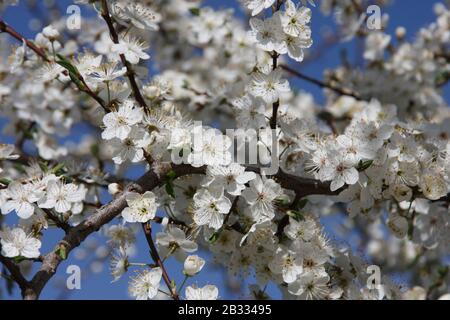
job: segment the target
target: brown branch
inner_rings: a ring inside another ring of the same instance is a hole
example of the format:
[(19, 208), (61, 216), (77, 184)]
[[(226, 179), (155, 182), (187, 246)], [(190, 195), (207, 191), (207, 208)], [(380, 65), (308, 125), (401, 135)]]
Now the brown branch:
[[(27, 46), (29, 48), (45, 61), (45, 62), (50, 63), (52, 62), (48, 57), (44, 49), (40, 48), (32, 42), (26, 39), (19, 33), (14, 29), (8, 25), (0, 18), (0, 31), (8, 34), (19, 41), (24, 42)], [(96, 94), (89, 88), (82, 76), (78, 74), (76, 75), (78, 79), (84, 86), (79, 85), (71, 79), (72, 82), (76, 85), (78, 89), (87, 94), (91, 97), (107, 112), (109, 111), (104, 101)], [(68, 74), (67, 70), (64, 70), (62, 73), (67, 76)]]
[(162, 275), (163, 279), (167, 286), (173, 299), (175, 300), (179, 300), (179, 296), (175, 289), (172, 285), (172, 282), (170, 278), (162, 260), (161, 259), (152, 237), (152, 232), (151, 225), (148, 223), (143, 223), (142, 225), (146, 239), (150, 249), (150, 253), (155, 264), (159, 266), (160, 267), (162, 271)]
[(5, 257), (0, 254), (0, 262), (3, 264), (10, 274), (12, 278), (19, 286), (22, 292), (23, 296), (26, 291), (30, 288), (30, 282), (26, 280), (24, 276), (22, 274), (18, 265), (10, 259)]
[[(126, 58), (124, 54), (119, 55), (123, 65), (126, 67), (127, 71), (126, 75), (129, 80), (134, 96), (136, 100), (143, 109), (148, 112), (148, 107), (141, 93), (137, 84), (134, 71), (131, 64)], [(102, 13), (101, 15), (107, 24), (112, 41), (116, 44), (119, 44), (119, 38), (117, 33), (114, 27), (113, 21), (109, 12), (108, 5), (106, 0), (102, 0)]]
[(37, 46), (32, 42), (26, 39), (19, 33), (11, 27), (10, 26), (6, 24), (6, 22), (1, 19), (0, 20), (0, 31), (6, 33), (10, 35), (16, 39), (21, 42), (25, 42), (25, 44), (46, 62), (50, 62), (50, 60), (43, 49)]
[(44, 209), (40, 208), (43, 210), (47, 217), (49, 219), (55, 223), (55, 225), (63, 230), (67, 233), (69, 232), (72, 227), (66, 222), (63, 221), (50, 210), (48, 209)]
[(322, 88), (326, 88), (331, 90), (341, 95), (350, 96), (358, 100), (364, 100), (356, 93), (351, 91), (351, 90), (339, 88), (327, 83), (309, 76), (305, 75), (302, 73), (286, 65), (281, 65), (280, 67), (289, 73), (299, 78), (309, 82), (313, 84)]
[[(275, 130), (277, 126), (277, 122), (278, 110), (280, 105), (280, 101), (278, 100), (272, 104), (272, 116), (270, 120), (270, 125), (271, 129)], [(273, 52), (272, 55), (272, 70), (275, 70), (278, 66), (278, 59), (279, 55), (275, 52)]]
[[(272, 116), (270, 120), (270, 125), (271, 129), (275, 130), (277, 127), (277, 121), (278, 111), (280, 104), (279, 98), (278, 100), (273, 103), (272, 108)], [(278, 59), (279, 55), (277, 52), (273, 51), (271, 55), (272, 55), (272, 70), (273, 70), (277, 69), (278, 65)], [(276, 4), (275, 5), (272, 9), (272, 14), (279, 10), (284, 1), (282, 0), (277, 0)]]

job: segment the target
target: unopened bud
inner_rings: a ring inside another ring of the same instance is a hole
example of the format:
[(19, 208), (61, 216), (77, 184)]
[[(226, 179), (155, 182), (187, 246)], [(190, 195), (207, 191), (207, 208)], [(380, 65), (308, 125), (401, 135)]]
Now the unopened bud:
[(108, 185), (108, 192), (112, 195), (116, 195), (118, 193), (122, 191), (122, 190), (121, 186), (117, 183), (112, 183)]

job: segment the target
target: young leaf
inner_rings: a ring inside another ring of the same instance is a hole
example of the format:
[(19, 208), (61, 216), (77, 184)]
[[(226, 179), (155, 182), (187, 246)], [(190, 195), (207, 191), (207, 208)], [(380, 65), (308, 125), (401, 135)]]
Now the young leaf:
[(200, 14), (200, 8), (190, 8), (189, 10), (191, 14), (195, 16), (199, 16)]

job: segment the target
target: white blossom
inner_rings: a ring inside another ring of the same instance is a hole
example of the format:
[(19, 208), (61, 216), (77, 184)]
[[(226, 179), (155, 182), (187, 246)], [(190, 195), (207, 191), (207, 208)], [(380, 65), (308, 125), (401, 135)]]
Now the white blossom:
[(33, 258), (38, 258), (40, 254), (41, 242), (40, 240), (26, 233), (23, 229), (19, 228), (15, 228), (11, 229), (7, 228), (0, 231), (1, 254), (5, 257), (10, 258), (18, 257)]
[(281, 78), (282, 74), (280, 69), (276, 69), (269, 74), (259, 73), (254, 74), (248, 88), (249, 92), (256, 97), (260, 97), (267, 103), (273, 103), (277, 101), (282, 93), (290, 92), (290, 87), (288, 81)]
[(194, 196), (194, 216), (193, 218), (196, 224), (200, 226), (206, 225), (217, 230), (222, 226), (225, 214), (229, 212), (231, 208), (231, 203), (229, 199), (221, 193), (208, 191), (208, 189), (200, 189)]
[(132, 280), (129, 287), (129, 294), (137, 300), (148, 300), (152, 299), (157, 295), (160, 283), (162, 276), (162, 272), (161, 268), (153, 268), (155, 269), (145, 271), (135, 276)]
[(216, 286), (212, 285), (207, 285), (201, 288), (196, 287), (198, 286), (193, 285), (192, 286), (188, 286), (185, 291), (187, 300), (217, 300), (218, 298), (218, 290)]
[(121, 105), (117, 111), (110, 112), (104, 116), (103, 121), (105, 128), (102, 134), (102, 138), (108, 140), (114, 138), (118, 138), (121, 140), (125, 140), (131, 132), (133, 126), (141, 122), (143, 118), (143, 114), (141, 110), (137, 107), (135, 107), (133, 101), (127, 100)]
[(31, 217), (34, 213), (35, 209), (34, 203), (38, 201), (42, 197), (42, 193), (38, 190), (34, 190), (32, 184), (26, 184), (24, 185), (19, 182), (11, 182), (5, 192), (5, 197), (8, 199), (2, 203), (1, 208), (2, 214), (6, 215), (7, 214), (13, 211), (15, 211), (18, 216), (23, 219), (27, 219)]
[(154, 218), (157, 210), (158, 205), (155, 194), (152, 192), (148, 191), (141, 195), (141, 194), (135, 192), (131, 192), (126, 195), (126, 200), (128, 205), (129, 206), (122, 211), (122, 216), (125, 221), (131, 223), (137, 222), (141, 223), (145, 223)]

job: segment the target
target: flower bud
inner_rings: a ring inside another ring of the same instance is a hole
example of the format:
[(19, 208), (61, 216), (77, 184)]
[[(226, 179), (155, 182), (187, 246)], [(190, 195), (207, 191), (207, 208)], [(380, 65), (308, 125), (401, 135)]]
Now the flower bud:
[(45, 27), (42, 32), (45, 37), (52, 41), (59, 37), (59, 32), (53, 26), (49, 25), (50, 26)]
[(203, 267), (205, 263), (205, 260), (201, 258), (196, 255), (191, 255), (186, 258), (186, 259), (184, 263), (184, 274), (188, 276), (193, 276), (199, 272), (200, 272)]
[(116, 195), (118, 193), (122, 191), (122, 190), (121, 186), (117, 183), (112, 183), (108, 185), (108, 192), (112, 195)]

